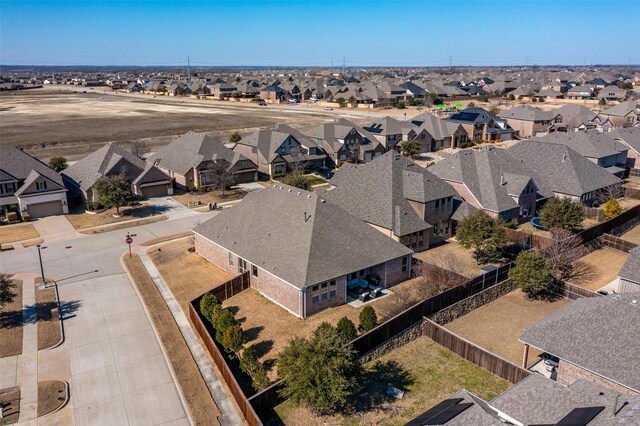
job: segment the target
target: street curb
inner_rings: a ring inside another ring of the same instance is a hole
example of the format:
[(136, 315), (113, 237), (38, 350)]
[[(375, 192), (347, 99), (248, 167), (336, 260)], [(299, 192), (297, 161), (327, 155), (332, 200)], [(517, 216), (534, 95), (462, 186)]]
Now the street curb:
[(161, 341), (158, 332), (147, 307), (145, 300), (139, 290), (137, 285), (130, 272), (123, 260), (128, 253), (126, 251), (120, 258), (120, 262), (135, 290), (140, 300), (151, 325), (154, 331), (154, 334), (162, 352), (179, 395), (182, 404), (185, 409), (190, 424), (194, 425), (191, 411), (178, 380), (172, 364), (164, 346)]

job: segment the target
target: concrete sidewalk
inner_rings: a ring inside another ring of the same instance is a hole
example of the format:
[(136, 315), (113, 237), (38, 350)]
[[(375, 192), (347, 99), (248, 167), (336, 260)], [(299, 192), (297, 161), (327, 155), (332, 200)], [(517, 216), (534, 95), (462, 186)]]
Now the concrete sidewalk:
[[(144, 249), (137, 252), (143, 264), (162, 296), (170, 310), (208, 387), (221, 413), (220, 419), (221, 425), (242, 425), (243, 423), (232, 402), (223, 387), (197, 338), (189, 321), (168, 286), (151, 260)], [(152, 246), (146, 249), (150, 250), (155, 246)]]

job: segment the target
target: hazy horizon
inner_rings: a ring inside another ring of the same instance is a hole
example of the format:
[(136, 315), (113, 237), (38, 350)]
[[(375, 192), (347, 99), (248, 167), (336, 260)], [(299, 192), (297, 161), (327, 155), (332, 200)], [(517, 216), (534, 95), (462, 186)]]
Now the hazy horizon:
[[(422, 2), (387, 1), (262, 1), (220, 1), (206, 2), (176, 1), (108, 2), (3, 0), (0, 4), (0, 63), (4, 66), (186, 66), (188, 56), (193, 67), (314, 67), (365, 67), (526, 66), (588, 66), (592, 64), (627, 66), (640, 63), (640, 49), (630, 49), (616, 29), (634, 28), (635, 1), (476, 1), (462, 0)], [(578, 16), (595, 16), (588, 24), (575, 23)]]

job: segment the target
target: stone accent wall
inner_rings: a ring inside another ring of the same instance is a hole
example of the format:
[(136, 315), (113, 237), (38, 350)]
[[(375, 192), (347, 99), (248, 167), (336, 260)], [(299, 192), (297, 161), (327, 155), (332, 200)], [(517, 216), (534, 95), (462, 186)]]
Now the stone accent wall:
[(442, 310), (429, 318), (440, 325), (444, 325), (486, 304), (491, 302), (512, 291), (516, 286), (509, 280), (508, 280), (491, 287), (481, 292), (467, 298), (449, 307)]
[(375, 359), (418, 338), (423, 336), (423, 321), (420, 321), (396, 336), (388, 340), (361, 357), (360, 360), (363, 364)]
[(614, 390), (614, 391), (631, 396), (639, 396), (639, 393), (611, 381), (605, 378), (563, 360), (560, 360), (557, 375), (557, 381), (566, 385), (570, 385), (579, 379), (586, 379)]

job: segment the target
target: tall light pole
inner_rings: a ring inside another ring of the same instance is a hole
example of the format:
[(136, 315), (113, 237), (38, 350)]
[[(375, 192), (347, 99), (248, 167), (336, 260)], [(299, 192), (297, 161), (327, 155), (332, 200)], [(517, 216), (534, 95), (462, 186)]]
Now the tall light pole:
[(44, 275), (42, 258), (41, 251), (41, 246), (39, 243), (37, 246), (39, 259), (41, 274), (42, 283), (42, 287), (43, 289), (46, 288), (46, 281)]

